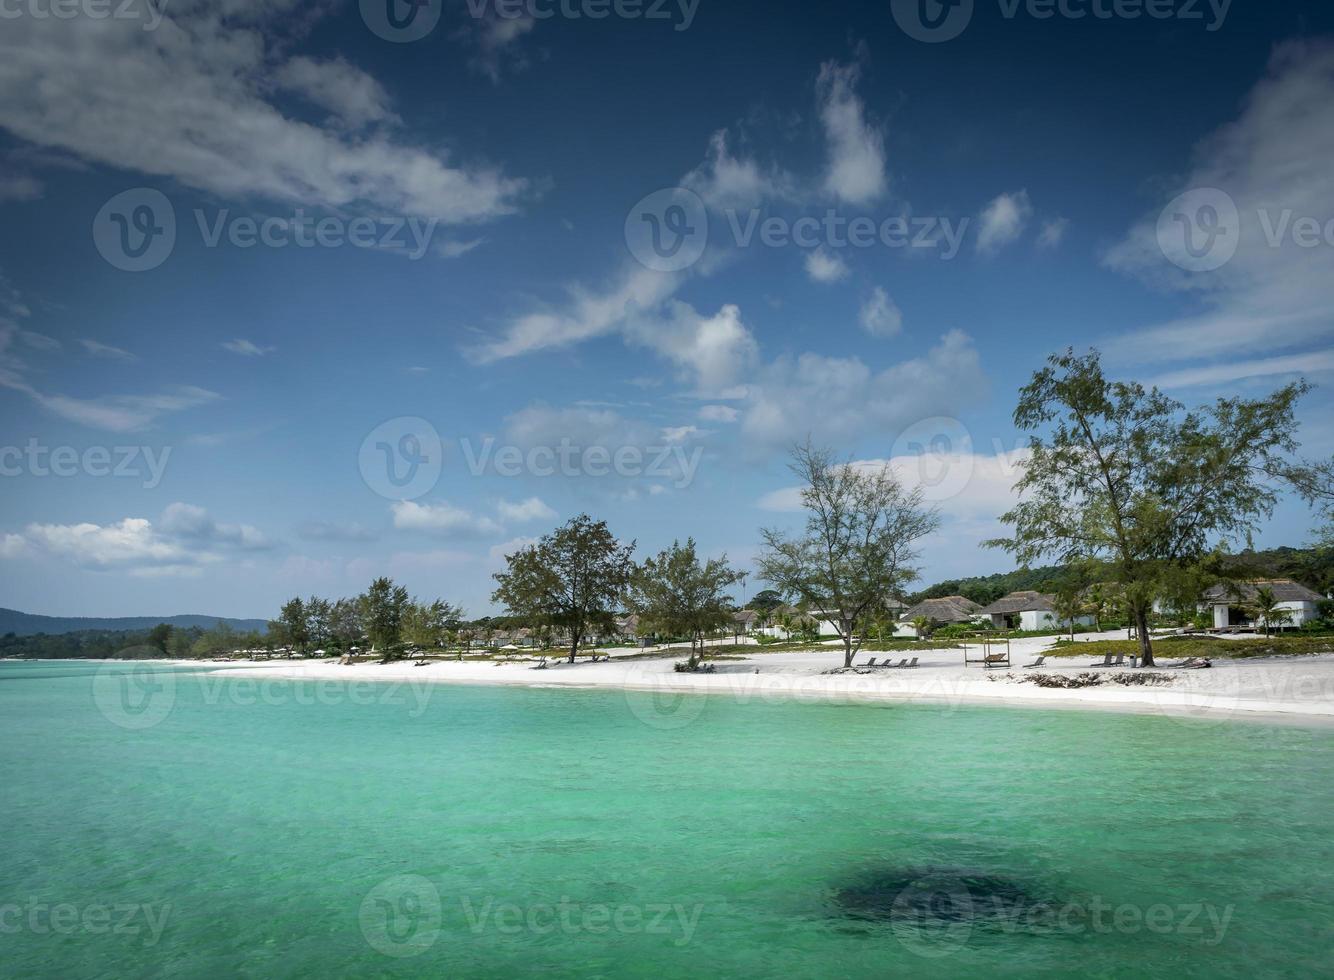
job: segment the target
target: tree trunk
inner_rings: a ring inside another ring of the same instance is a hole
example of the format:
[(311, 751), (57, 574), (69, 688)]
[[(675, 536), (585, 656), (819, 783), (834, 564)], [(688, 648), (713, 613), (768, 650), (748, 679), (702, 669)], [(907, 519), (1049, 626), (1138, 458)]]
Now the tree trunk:
[(579, 646), (580, 640), (579, 632), (574, 630), (569, 657), (569, 663), (573, 665), (576, 661), (576, 657)]
[(1148, 667), (1156, 666), (1154, 659), (1147, 623), (1147, 610), (1141, 605), (1137, 605), (1134, 609), (1134, 621), (1138, 636), (1143, 666)]
[(850, 633), (845, 633), (843, 638), (845, 650), (845, 668), (850, 668), (853, 666), (854, 654), (852, 647), (852, 638)]

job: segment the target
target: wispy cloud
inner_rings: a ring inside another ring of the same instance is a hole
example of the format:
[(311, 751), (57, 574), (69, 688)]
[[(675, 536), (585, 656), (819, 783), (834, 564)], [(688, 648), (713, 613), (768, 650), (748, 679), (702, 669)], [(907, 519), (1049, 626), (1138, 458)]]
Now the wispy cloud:
[(248, 339), (237, 338), (223, 342), (220, 346), (227, 351), (246, 357), (260, 357), (274, 352), (277, 348), (270, 346), (266, 347), (258, 345)]

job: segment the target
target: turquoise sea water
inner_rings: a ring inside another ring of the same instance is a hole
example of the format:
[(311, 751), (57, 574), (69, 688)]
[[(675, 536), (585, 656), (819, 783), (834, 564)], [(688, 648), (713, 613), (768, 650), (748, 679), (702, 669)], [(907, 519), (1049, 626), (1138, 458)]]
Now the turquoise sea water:
[(666, 701), (642, 693), (242, 681), (183, 668), (144, 676), (128, 666), (0, 663), (0, 973), (28, 976), (550, 976), (974, 976), (1241, 977), (1330, 975), (1334, 956), (1334, 732), (1093, 713), (909, 706), (739, 703), (728, 696)]

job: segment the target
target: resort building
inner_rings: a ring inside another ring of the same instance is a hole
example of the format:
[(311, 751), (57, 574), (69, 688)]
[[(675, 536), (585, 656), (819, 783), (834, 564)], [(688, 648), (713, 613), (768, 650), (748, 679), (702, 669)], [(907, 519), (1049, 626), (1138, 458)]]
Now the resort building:
[(1201, 611), (1212, 612), (1214, 629), (1225, 629), (1231, 627), (1254, 627), (1258, 619), (1254, 605), (1260, 587), (1270, 589), (1278, 601), (1278, 608), (1288, 611), (1289, 618), (1282, 622), (1272, 623), (1273, 627), (1297, 627), (1319, 618), (1318, 603), (1326, 598), (1289, 578), (1218, 584), (1206, 591), (1201, 604)]
[[(1040, 631), (1068, 627), (1072, 624), (1067, 620), (1060, 620), (1055, 610), (1055, 596), (1031, 591), (1018, 591), (1010, 594), (981, 609), (978, 615), (990, 618), (993, 626), (998, 629), (1009, 630)], [(1089, 615), (1076, 617), (1073, 624), (1079, 626), (1094, 626), (1094, 618)]]
[(965, 597), (956, 595), (924, 600), (904, 610), (899, 617), (902, 624), (910, 624), (915, 619), (924, 618), (937, 625), (956, 624), (973, 622), (982, 617), (982, 606)]

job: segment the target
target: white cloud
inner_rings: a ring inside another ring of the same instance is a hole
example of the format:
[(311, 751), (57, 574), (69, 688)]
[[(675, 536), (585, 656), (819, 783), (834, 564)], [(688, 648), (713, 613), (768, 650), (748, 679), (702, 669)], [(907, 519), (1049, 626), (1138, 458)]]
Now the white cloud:
[(260, 357), (274, 352), (277, 348), (260, 346), (247, 339), (237, 338), (232, 340), (223, 342), (220, 346), (227, 351), (243, 356), (252, 357)]
[(1069, 220), (1064, 218), (1057, 218), (1043, 222), (1037, 242), (1037, 247), (1045, 249), (1057, 248), (1064, 239), (1070, 224)]
[(553, 520), (559, 515), (538, 497), (532, 497), (517, 503), (502, 501), (496, 505), (501, 519), (507, 522), (522, 523), (538, 520)]
[(706, 405), (699, 408), (698, 417), (703, 421), (730, 423), (735, 422), (739, 416), (738, 409), (725, 405)]
[(299, 55), (280, 65), (274, 73), (275, 82), (282, 88), (299, 95), (316, 105), (331, 112), (338, 123), (351, 128), (359, 128), (371, 123), (395, 123), (399, 121), (390, 108), (389, 96), (377, 80), (340, 58), (323, 62)]
[(466, 352), (475, 361), (486, 363), (551, 348), (559, 348), (618, 331), (632, 313), (656, 306), (673, 293), (678, 285), (678, 276), (653, 271), (636, 266), (628, 266), (615, 283), (603, 292), (591, 292), (577, 286), (569, 288), (570, 300), (562, 311), (529, 313), (516, 318), (503, 327), (499, 336), (470, 347)]
[(778, 170), (766, 171), (754, 160), (735, 157), (729, 151), (727, 130), (720, 130), (711, 137), (706, 161), (682, 179), (681, 185), (695, 192), (711, 208), (719, 211), (729, 209), (745, 211), (759, 206), (767, 200), (786, 198), (793, 194), (793, 182), (790, 176)]
[[(44, 409), (65, 419), (93, 427), (118, 432), (127, 432), (145, 428), (163, 415), (206, 404), (219, 398), (216, 393), (198, 387), (184, 386), (149, 395), (119, 395), (96, 398), (80, 398), (44, 392), (29, 384), (12, 362), (0, 355), (0, 386), (25, 394)], [(0, 353), (4, 345), (0, 341)]]
[(824, 128), (827, 144), (828, 160), (824, 189), (846, 204), (863, 205), (872, 203), (885, 193), (888, 183), (883, 133), (868, 123), (864, 104), (855, 91), (861, 70), (858, 64), (840, 65), (833, 61), (822, 65), (817, 81), (817, 98), (819, 115)]
[(714, 396), (731, 386), (751, 369), (758, 357), (758, 347), (753, 334), (742, 321), (739, 307), (727, 303), (713, 316), (704, 316), (684, 302), (670, 301), (662, 315), (641, 314), (630, 319), (626, 325), (626, 337), (633, 342), (648, 347), (674, 364), (701, 395)]
[(859, 316), (860, 325), (865, 332), (876, 337), (888, 337), (896, 335), (901, 331), (903, 323), (903, 314), (885, 289), (877, 286), (861, 308)]
[(268, 538), (256, 528), (247, 524), (218, 524), (203, 507), (177, 502), (169, 505), (164, 511), (160, 521), (160, 528), (164, 533), (180, 539), (203, 543), (226, 545), (245, 550), (267, 550), (273, 546)]
[(482, 8), (483, 16), (469, 16), (470, 25), (459, 32), (461, 37), (471, 38), (476, 47), (476, 53), (469, 61), (470, 67), (490, 78), (493, 83), (499, 82), (504, 70), (520, 71), (528, 67), (528, 59), (517, 49), (520, 39), (535, 29), (537, 20), (529, 13), (525, 12), (518, 16), (500, 16), (496, 5), (487, 4)]
[(15, 534), (5, 534), (0, 537), (0, 558), (11, 559), (20, 557), (27, 552), (27, 542), (23, 536)]
[(398, 501), (391, 506), (394, 527), (401, 530), (421, 531), (436, 534), (466, 535), (499, 533), (502, 527), (494, 520), (444, 502), (433, 504), (422, 504), (412, 501)]
[(848, 277), (850, 270), (842, 257), (822, 246), (807, 253), (804, 262), (807, 275), (813, 281), (826, 284), (836, 282)]
[(1284, 375), (1311, 375), (1316, 373), (1334, 371), (1334, 349), (1315, 352), (1244, 360), (1234, 360), (1193, 368), (1187, 368), (1162, 374), (1152, 379), (1149, 384), (1165, 389), (1207, 385), (1221, 385), (1250, 378)]
[(147, 519), (127, 518), (116, 523), (103, 526), (92, 523), (67, 525), (51, 524), (30, 524), (23, 534), (28, 545), (81, 567), (96, 570), (128, 569), (133, 573), (145, 573), (154, 570), (184, 570), (192, 566), (215, 561), (217, 557), (206, 552), (191, 552), (180, 543), (161, 536)]
[[(172, 6), (156, 30), (148, 30), (136, 19), (67, 19), (26, 17), (8, 21), (0, 39), (0, 89), (27, 94), (0, 102), (0, 126), (22, 140), (115, 168), (174, 179), (187, 186), (229, 198), (251, 196), (332, 208), (361, 207), (455, 223), (478, 222), (513, 212), (527, 185), (488, 166), (467, 166), (449, 160), (443, 153), (413, 145), (391, 130), (381, 94), (357, 70), (336, 63), (292, 62), (285, 56), (293, 37), (332, 7), (313, 8), (297, 0), (276, 0), (247, 4), (225, 0), (198, 0)], [(273, 91), (284, 84), (310, 87), (315, 78), (325, 85), (324, 101), (355, 117), (380, 115), (382, 126), (353, 133), (288, 116), (272, 100)]]
[[(1185, 177), (1165, 189), (1161, 199), (1103, 259), (1108, 267), (1135, 275), (1158, 287), (1199, 296), (1202, 312), (1125, 333), (1101, 344), (1110, 362), (1135, 363), (1231, 357), (1290, 349), (1334, 336), (1334, 249), (1324, 242), (1317, 248), (1301, 248), (1289, 233), (1272, 242), (1261, 216), (1275, 232), (1287, 214), (1291, 222), (1305, 216), (1328, 222), (1334, 193), (1334, 172), (1327, 164), (1334, 156), (1334, 41), (1289, 42), (1274, 49), (1267, 73), (1247, 96), (1239, 117), (1210, 135), (1196, 148), (1194, 164)], [(1213, 272), (1187, 272), (1170, 263), (1159, 246), (1156, 228), (1164, 206), (1183, 191), (1217, 188), (1231, 196), (1241, 216), (1237, 251), (1227, 264)]]
[(977, 242), (977, 250), (984, 254), (991, 254), (1018, 239), (1025, 229), (1033, 211), (1027, 190), (1021, 190), (1013, 193), (1003, 193), (991, 201), (979, 216), (979, 228)]
[(841, 358), (812, 353), (780, 358), (758, 373), (746, 403), (742, 429), (749, 446), (774, 448), (783, 447), (807, 434), (820, 443), (843, 444), (869, 431), (896, 431), (927, 417), (955, 415), (967, 401), (981, 397), (988, 386), (978, 353), (969, 336), (958, 330), (949, 332), (925, 354), (875, 373), (857, 357)]
[(42, 182), (26, 174), (0, 174), (0, 202), (17, 201), (28, 201), (35, 200), (41, 197), (43, 190)]
[(32, 331), (24, 330), (17, 330), (16, 337), (29, 348), (43, 352), (49, 352), (60, 350), (62, 346), (58, 340), (47, 335)]
[(133, 361), (139, 359), (133, 353), (92, 339), (85, 338), (80, 340), (80, 343), (88, 354), (92, 356), (106, 359), (126, 361)]

